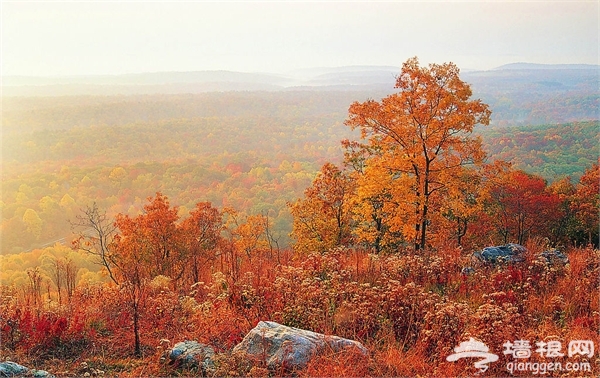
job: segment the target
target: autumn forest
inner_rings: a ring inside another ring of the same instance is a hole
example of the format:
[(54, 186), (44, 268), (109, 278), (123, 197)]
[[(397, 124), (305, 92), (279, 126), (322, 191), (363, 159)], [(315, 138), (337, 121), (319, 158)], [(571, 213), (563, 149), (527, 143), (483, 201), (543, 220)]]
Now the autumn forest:
[[(537, 82), (513, 92), (508, 79), (498, 89), (475, 74), (465, 75), (452, 63), (422, 65), (414, 58), (405, 61), (390, 88), (368, 86), (220, 92), (46, 96), (5, 96), (2, 100), (2, 176), (0, 260), (0, 356), (61, 376), (383, 376), (469, 376), (479, 372), (469, 361), (446, 362), (454, 347), (473, 336), (501, 354), (504, 342), (515, 340), (592, 340), (600, 347), (598, 281), (600, 266), (598, 209), (600, 175), (598, 153), (600, 130), (596, 111), (599, 97), (582, 84), (561, 97)], [(268, 321), (359, 341), (368, 349), (367, 356), (353, 351), (323, 351), (301, 369), (268, 366), (265, 361), (241, 358), (231, 351), (259, 321)], [(213, 347), (218, 354), (211, 369), (165, 363), (164, 350), (182, 340), (195, 340)], [(526, 247), (520, 261), (484, 260), (480, 250), (512, 243)], [(505, 364), (491, 365), (486, 376), (506, 376)], [(580, 360), (598, 366), (597, 356)]]

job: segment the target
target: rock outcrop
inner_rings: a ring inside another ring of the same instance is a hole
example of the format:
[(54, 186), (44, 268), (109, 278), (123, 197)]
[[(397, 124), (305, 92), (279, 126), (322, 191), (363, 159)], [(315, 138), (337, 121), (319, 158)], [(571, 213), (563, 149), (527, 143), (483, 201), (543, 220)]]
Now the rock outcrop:
[(238, 345), (234, 347), (233, 353), (241, 353), (255, 360), (263, 360), (270, 369), (282, 367), (286, 369), (301, 369), (305, 367), (313, 356), (327, 348), (336, 352), (348, 348), (354, 348), (364, 355), (368, 354), (367, 349), (359, 342), (335, 336), (330, 336), (296, 328), (284, 326), (272, 321), (261, 321), (255, 328), (250, 331)]
[(512, 243), (502, 246), (497, 246), (487, 247), (480, 251), (474, 253), (473, 256), (483, 262), (492, 264), (505, 263), (517, 263), (525, 260), (524, 256), (527, 250), (526, 248), (518, 244), (513, 244)]
[(0, 377), (30, 377), (49, 378), (53, 378), (54, 376), (47, 372), (48, 371), (31, 369), (11, 361), (0, 362)]
[(166, 352), (166, 357), (169, 361), (169, 363), (177, 367), (192, 368), (200, 368), (204, 372), (209, 372), (214, 370), (214, 360), (215, 354), (214, 349), (210, 346), (193, 341), (186, 341), (188, 340), (175, 344), (170, 350)]
[[(482, 251), (474, 252), (473, 256), (482, 262), (494, 265), (505, 263), (516, 263), (523, 262), (525, 259), (526, 248), (518, 244), (506, 244), (508, 245), (501, 246), (485, 247)], [(569, 263), (568, 256), (559, 250), (557, 249), (548, 249), (534, 257), (541, 260), (550, 265), (560, 264), (564, 265)]]
[(555, 265), (553, 264), (559, 263), (563, 265), (569, 264), (569, 260), (567, 256), (559, 250), (557, 249), (551, 249), (541, 253), (540, 256), (544, 258), (548, 264)]

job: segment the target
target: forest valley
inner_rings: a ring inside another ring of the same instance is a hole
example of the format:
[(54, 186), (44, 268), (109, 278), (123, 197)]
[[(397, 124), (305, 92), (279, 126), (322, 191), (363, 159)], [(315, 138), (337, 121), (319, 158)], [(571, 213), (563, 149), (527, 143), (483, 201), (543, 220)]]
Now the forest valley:
[[(479, 372), (469, 361), (446, 362), (454, 347), (471, 336), (498, 352), (508, 340), (591, 340), (600, 345), (598, 218), (600, 172), (596, 154), (575, 181), (566, 176), (552, 181), (516, 168), (509, 162), (487, 159), (483, 141), (473, 128), (490, 124), (491, 110), (481, 100), (473, 100), (470, 86), (459, 78), (459, 69), (451, 63), (421, 66), (415, 57), (405, 62), (396, 82), (396, 92), (376, 101), (352, 102), (343, 127), (348, 133), (340, 148), (320, 149), (341, 155), (335, 162), (321, 162), (317, 177), (306, 174), (307, 165), (296, 162), (260, 166), (243, 179), (269, 178), (274, 183), (251, 194), (262, 199), (292, 183), (304, 193), (300, 198), (280, 198), (289, 214), (290, 243), (282, 232), (283, 210), (274, 213), (259, 205), (251, 212), (240, 211), (229, 201), (192, 201), (196, 191), (189, 191), (184, 207), (171, 205), (167, 192), (155, 189), (143, 203), (139, 201), (122, 211), (110, 210), (101, 198), (111, 187), (126, 198), (134, 170), (143, 171), (150, 163), (132, 162), (127, 170), (121, 167), (93, 171), (106, 179), (106, 189), (87, 176), (94, 170), (84, 166), (73, 181), (75, 168), (59, 168), (67, 183), (79, 184), (94, 201), (78, 205), (71, 195), (39, 198), (41, 212), (65, 214), (58, 218), (74, 230), (69, 246), (59, 243), (27, 252), (0, 256), (3, 272), (0, 300), (0, 356), (62, 376), (87, 375), (152, 376), (198, 375), (202, 372), (165, 364), (161, 359), (167, 346), (183, 340), (197, 340), (218, 350), (215, 376), (469, 376)], [(250, 361), (229, 352), (261, 320), (273, 320), (282, 324), (360, 341), (369, 349), (368, 357), (349, 352), (326, 351), (312, 359), (304, 370), (268, 370), (264, 361)], [(18, 186), (15, 203), (3, 202), (3, 211), (23, 217), (19, 235), (6, 235), (11, 225), (3, 224), (3, 238), (42, 235), (42, 219), (36, 210), (17, 205), (41, 196), (30, 186)], [(528, 248), (523, 262), (487, 264), (472, 255), (487, 246), (517, 243)], [(567, 265), (545, 259), (539, 255), (554, 247), (568, 255)], [(225, 175), (236, 176), (248, 171), (240, 160), (229, 163)], [(42, 152), (33, 140), (25, 156), (61, 154), (57, 149)], [(134, 184), (148, 191), (155, 187), (150, 173)], [(505, 365), (492, 365), (485, 375), (506, 376)], [(45, 178), (38, 181), (58, 192), (65, 185)], [(569, 125), (575, 130), (598, 128), (598, 122)], [(131, 154), (143, 154), (144, 144), (132, 144)], [(155, 164), (153, 169), (174, 175), (176, 170)], [(183, 119), (173, 133), (190, 132)], [(598, 374), (598, 355), (588, 359)], [(183, 182), (195, 173), (183, 168)], [(314, 153), (304, 145), (298, 151)], [(215, 176), (206, 185), (219, 181)], [(544, 360), (532, 355), (531, 361)]]

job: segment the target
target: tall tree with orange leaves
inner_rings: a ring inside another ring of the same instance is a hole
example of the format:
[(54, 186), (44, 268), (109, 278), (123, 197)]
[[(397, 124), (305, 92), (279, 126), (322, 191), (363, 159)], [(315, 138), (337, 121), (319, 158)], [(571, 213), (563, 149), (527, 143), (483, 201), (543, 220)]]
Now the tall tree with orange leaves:
[(187, 264), (188, 268), (186, 273), (190, 284), (194, 284), (200, 281), (202, 272), (207, 270), (206, 265), (217, 257), (220, 253), (219, 249), (222, 243), (222, 238), (221, 233), (224, 227), (223, 222), (223, 215), (218, 209), (214, 208), (210, 202), (200, 202), (196, 204), (195, 209), (190, 212), (190, 216), (182, 222), (181, 226), (184, 240), (184, 244), (189, 256), (187, 260)]
[(440, 229), (444, 230), (445, 232), (438, 231), (445, 243), (450, 240), (456, 241), (457, 246), (463, 246), (463, 241), (471, 225), (479, 220), (483, 205), (483, 198), (484, 176), (481, 171), (470, 169), (464, 169), (455, 176), (458, 181), (458, 185), (449, 185), (444, 191), (444, 203), (441, 207)]
[[(353, 129), (360, 128), (361, 137), (365, 142), (362, 147), (369, 155), (365, 163), (365, 170), (372, 166), (379, 170), (384, 169), (391, 181), (406, 187), (407, 191), (399, 191), (404, 198), (396, 198), (396, 217), (391, 220), (391, 231), (402, 231), (407, 241), (413, 241), (416, 251), (426, 248), (428, 226), (431, 220), (430, 212), (439, 208), (432, 209), (435, 197), (448, 185), (454, 185), (454, 174), (466, 165), (481, 162), (485, 155), (482, 149), (480, 140), (471, 135), (475, 124), (488, 125), (491, 113), (487, 105), (478, 100), (470, 100), (472, 92), (469, 85), (460, 79), (458, 67), (451, 63), (431, 64), (427, 67), (420, 67), (418, 60), (415, 56), (404, 63), (395, 87), (400, 91), (384, 98), (380, 102), (369, 100), (363, 103), (356, 102), (351, 105), (346, 125)], [(434, 207), (439, 207), (440, 201), (436, 199)]]
[(176, 207), (171, 208), (168, 198), (160, 193), (156, 193), (156, 197), (148, 199), (149, 203), (144, 206), (144, 213), (132, 218), (127, 215), (117, 214), (115, 225), (121, 233), (114, 237), (114, 248), (115, 258), (119, 263), (116, 273), (119, 281), (128, 295), (128, 303), (132, 312), (135, 354), (141, 356), (140, 322), (147, 293), (147, 284), (158, 275), (169, 277), (175, 285), (182, 277), (186, 267), (187, 250), (184, 246), (181, 229), (176, 223), (179, 219)]
[(332, 248), (349, 243), (351, 238), (351, 203), (350, 199), (354, 190), (354, 184), (345, 171), (330, 163), (326, 163), (321, 170), (311, 186), (305, 190), (305, 197), (289, 204), (290, 210), (294, 218), (292, 236), (296, 241), (295, 247), (298, 252), (324, 252)]
[(586, 242), (590, 245), (594, 245), (598, 246), (599, 242), (598, 238), (599, 226), (600, 190), (600, 168), (598, 162), (585, 171), (576, 187), (576, 191), (574, 195), (573, 207), (576, 211), (576, 217), (579, 223), (579, 227), (586, 237)]
[(153, 277), (159, 275), (167, 276), (176, 281), (180, 279), (186, 267), (185, 261), (187, 253), (183, 243), (181, 230), (177, 223), (179, 219), (177, 207), (171, 207), (168, 198), (160, 193), (156, 193), (156, 198), (148, 197), (149, 203), (144, 206), (144, 213), (132, 218), (127, 215), (118, 214), (116, 219), (115, 224), (121, 232), (118, 239), (118, 245), (124, 248), (124, 250), (129, 250), (128, 243), (136, 243), (134, 254), (142, 254), (141, 258), (146, 261), (149, 271), (149, 275)]

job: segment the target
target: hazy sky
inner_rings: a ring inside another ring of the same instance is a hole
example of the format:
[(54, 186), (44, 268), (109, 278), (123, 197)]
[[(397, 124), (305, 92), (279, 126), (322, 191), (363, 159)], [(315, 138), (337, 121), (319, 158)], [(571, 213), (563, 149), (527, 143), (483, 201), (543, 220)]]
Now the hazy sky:
[(598, 64), (599, 1), (538, 2), (452, 2), (448, 1), (428, 2), (206, 2), (12, 2), (2, 0), (2, 75), (63, 76), (89, 74), (114, 74), (165, 71), (227, 70), (250, 72), (284, 72), (298, 68), (355, 65), (386, 65), (399, 66), (409, 57), (418, 56), (422, 63), (453, 61), (462, 69), (489, 69), (511, 62)]

